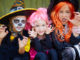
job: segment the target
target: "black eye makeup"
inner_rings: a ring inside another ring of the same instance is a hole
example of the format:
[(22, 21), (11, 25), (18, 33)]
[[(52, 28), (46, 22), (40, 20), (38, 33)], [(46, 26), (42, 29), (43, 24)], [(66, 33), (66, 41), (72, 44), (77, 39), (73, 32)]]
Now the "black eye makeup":
[(19, 23), (19, 20), (18, 19), (14, 19), (14, 23)]
[(26, 23), (26, 20), (24, 20), (14, 19), (13, 22), (16, 23), (16, 24), (21, 22), (22, 23)]
[(20, 22), (25, 23), (26, 23), (26, 20), (23, 20)]

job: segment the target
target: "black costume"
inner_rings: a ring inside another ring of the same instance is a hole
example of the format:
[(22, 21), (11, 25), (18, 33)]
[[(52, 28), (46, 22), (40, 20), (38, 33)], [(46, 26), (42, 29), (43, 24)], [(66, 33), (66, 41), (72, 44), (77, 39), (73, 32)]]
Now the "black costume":
[[(56, 50), (53, 49), (52, 42), (50, 36), (51, 35), (44, 35), (46, 36), (43, 40), (39, 40), (37, 37), (33, 39), (32, 40), (31, 45), (37, 52), (37, 56), (36, 54), (35, 60), (40, 59), (38, 58), (42, 58), (39, 60), (49, 60), (47, 59), (52, 60), (58, 60), (57, 54)], [(42, 56), (43, 57), (40, 56), (41, 54)], [(48, 56), (49, 58), (46, 57)], [(48, 54), (47, 53), (48, 50)]]

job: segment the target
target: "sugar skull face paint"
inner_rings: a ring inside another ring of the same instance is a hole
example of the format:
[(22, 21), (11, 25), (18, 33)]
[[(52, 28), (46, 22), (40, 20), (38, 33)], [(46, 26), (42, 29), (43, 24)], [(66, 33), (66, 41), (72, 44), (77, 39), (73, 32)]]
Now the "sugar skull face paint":
[(12, 19), (13, 29), (14, 30), (18, 32), (22, 31), (24, 28), (26, 24), (26, 17), (24, 16), (17, 16)]

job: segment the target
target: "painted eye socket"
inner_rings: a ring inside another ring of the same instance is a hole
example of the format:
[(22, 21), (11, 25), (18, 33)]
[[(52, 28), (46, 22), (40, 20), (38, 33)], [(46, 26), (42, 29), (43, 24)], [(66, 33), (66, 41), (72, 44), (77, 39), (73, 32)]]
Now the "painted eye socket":
[(25, 23), (26, 23), (26, 20), (23, 20), (20, 22)]
[(15, 18), (14, 23), (19, 23), (19, 21), (20, 20), (16, 19)]

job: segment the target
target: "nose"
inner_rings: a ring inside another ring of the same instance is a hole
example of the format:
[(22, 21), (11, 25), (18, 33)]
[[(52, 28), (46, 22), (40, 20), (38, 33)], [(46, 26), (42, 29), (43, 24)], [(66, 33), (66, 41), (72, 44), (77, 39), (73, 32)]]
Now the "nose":
[(63, 17), (67, 17), (65, 12), (63, 15)]
[(22, 26), (21, 22), (20, 24), (19, 22), (18, 26)]
[(64, 13), (63, 16), (64, 17), (67, 15)]

